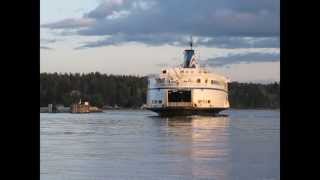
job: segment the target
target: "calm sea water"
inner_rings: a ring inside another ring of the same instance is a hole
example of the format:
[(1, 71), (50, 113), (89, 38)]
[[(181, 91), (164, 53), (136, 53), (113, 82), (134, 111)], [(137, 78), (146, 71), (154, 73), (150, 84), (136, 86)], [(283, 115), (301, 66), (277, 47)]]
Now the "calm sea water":
[(279, 179), (280, 173), (280, 137), (279, 133), (280, 123), (280, 112), (268, 110), (231, 110), (223, 112), (229, 116), (216, 117), (194, 116), (187, 117), (159, 118), (155, 113), (147, 111), (120, 111), (107, 111), (103, 113), (81, 114), (70, 114), (66, 113), (56, 114), (41, 114), (41, 150), (40, 163), (42, 180), (68, 180), (143, 179), (181, 179), (252, 180), (266, 180)]

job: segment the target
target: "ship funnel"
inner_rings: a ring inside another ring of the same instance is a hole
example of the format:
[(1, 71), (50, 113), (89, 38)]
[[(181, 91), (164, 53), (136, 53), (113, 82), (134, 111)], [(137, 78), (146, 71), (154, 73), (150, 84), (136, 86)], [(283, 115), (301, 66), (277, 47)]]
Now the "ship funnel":
[(191, 37), (190, 45), (190, 49), (188, 49), (184, 50), (184, 68), (195, 68), (196, 66), (196, 62), (194, 50), (192, 48), (193, 43), (192, 39), (192, 35)]

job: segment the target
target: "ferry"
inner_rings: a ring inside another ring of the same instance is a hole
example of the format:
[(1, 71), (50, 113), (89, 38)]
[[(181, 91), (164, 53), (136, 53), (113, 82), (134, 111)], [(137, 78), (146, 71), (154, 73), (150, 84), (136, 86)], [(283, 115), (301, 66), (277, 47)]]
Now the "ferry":
[(184, 60), (183, 64), (177, 67), (166, 68), (162, 69), (160, 73), (151, 75), (148, 76), (147, 103), (145, 108), (157, 113), (161, 116), (182, 115), (215, 115), (224, 110), (229, 109), (228, 90), (228, 84), (231, 80), (224, 76), (209, 71), (205, 68), (200, 66), (195, 55), (195, 51), (192, 47), (193, 43), (191, 38), (189, 49), (184, 50)]

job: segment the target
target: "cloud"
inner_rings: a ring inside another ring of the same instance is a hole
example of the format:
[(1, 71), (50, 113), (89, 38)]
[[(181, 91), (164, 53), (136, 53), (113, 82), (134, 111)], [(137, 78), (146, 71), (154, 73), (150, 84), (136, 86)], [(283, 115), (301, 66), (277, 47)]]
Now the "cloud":
[(41, 38), (40, 41), (40, 49), (47, 50), (52, 50), (54, 49), (48, 46), (48, 45), (52, 44), (58, 41), (57, 39), (51, 39)]
[(57, 39), (47, 39), (41, 38), (40, 41), (40, 43), (45, 44), (49, 44), (57, 42)]
[[(187, 1), (154, 1), (154, 5), (147, 9), (135, 9), (128, 5), (124, 6), (125, 9), (131, 12), (131, 15), (124, 19), (120, 19), (112, 21), (105, 18), (108, 14), (104, 14), (100, 16), (88, 16), (97, 18), (100, 22), (78, 32), (83, 35), (108, 35), (118, 33), (133, 35), (136, 34), (161, 34), (165, 33), (178, 34), (190, 34), (207, 37), (218, 36), (273, 36), (279, 34), (279, 14), (271, 9), (265, 9), (257, 7), (253, 10), (237, 9), (227, 4), (223, 6), (211, 0), (206, 0), (198, 1), (191, 0)], [(102, 14), (100, 8), (97, 8), (88, 14)], [(239, 0), (232, 3), (239, 4), (245, 2), (249, 0)], [(119, 11), (121, 8), (115, 8), (114, 11)]]
[(112, 36), (106, 39), (84, 45), (84, 47), (93, 47), (109, 45), (121, 44), (129, 42), (139, 42), (151, 45), (173, 44), (178, 45), (183, 42), (183, 37), (192, 35), (202, 39), (198, 45), (224, 47), (246, 47), (250, 46), (265, 47), (279, 47), (278, 41), (280, 25), (279, 20), (279, 0), (200, 0), (202, 1), (193, 0), (111, 0), (103, 1), (94, 9), (84, 14), (80, 19), (67, 19), (60, 21), (43, 25), (44, 28), (57, 29), (77, 29), (76, 34), (86, 36)]
[[(114, 34), (114, 35), (98, 41), (91, 42), (87, 42), (83, 45), (76, 48), (79, 49), (90, 48), (97, 47), (115, 45), (122, 45), (126, 43), (132, 43), (130, 42), (141, 43), (150, 46), (171, 45), (175, 46), (186, 47), (190, 40), (189, 36), (180, 35), (162, 34), (143, 34), (145, 35), (138, 34), (133, 36), (124, 34)], [(280, 44), (278, 37), (228, 37), (225, 36), (221, 37), (208, 38), (200, 37), (193, 37), (194, 45), (198, 46), (202, 46), (220, 48), (279, 48)]]
[(280, 47), (280, 42), (279, 37), (239, 37), (221, 36), (223, 37), (204, 38), (200, 38), (195, 42), (196, 44), (205, 46), (209, 47), (226, 48), (276, 48)]
[(90, 18), (99, 20), (104, 19), (109, 16), (111, 16), (115, 14), (122, 9), (125, 9), (125, 3), (126, 5), (128, 1), (124, 0), (110, 0), (108, 1), (103, 1), (93, 10), (89, 12), (84, 14), (85, 19), (86, 18)]
[(67, 19), (53, 23), (49, 23), (47, 24), (41, 25), (41, 27), (53, 29), (72, 29), (88, 27), (92, 26), (95, 22), (95, 20), (94, 19), (86, 18), (80, 18), (78, 19), (70, 18), (68, 19)]
[(46, 46), (40, 46), (40, 49), (47, 50), (53, 50), (53, 48)]
[(227, 66), (233, 64), (247, 63), (247, 64), (251, 63), (264, 62), (276, 62), (280, 60), (280, 53), (276, 52), (271, 52), (273, 53), (267, 52), (249, 52), (251, 53), (237, 54), (231, 54), (227, 56), (212, 58), (210, 58), (204, 61), (204, 65), (205, 64), (209, 66), (218, 67)]
[[(135, 42), (137, 43), (142, 42), (147, 45), (154, 46), (158, 46), (166, 44), (179, 46), (180, 45), (186, 45), (188, 41), (187, 39), (183, 39), (183, 37), (167, 35), (158, 35), (148, 34), (140, 35), (140, 34), (133, 36), (125, 34), (117, 34), (106, 38), (105, 39), (93, 42), (89, 42), (85, 43), (85, 45), (78, 47), (78, 49), (104, 46), (115, 45), (121, 45), (125, 43), (130, 43)], [(181, 42), (185, 42), (184, 44)]]

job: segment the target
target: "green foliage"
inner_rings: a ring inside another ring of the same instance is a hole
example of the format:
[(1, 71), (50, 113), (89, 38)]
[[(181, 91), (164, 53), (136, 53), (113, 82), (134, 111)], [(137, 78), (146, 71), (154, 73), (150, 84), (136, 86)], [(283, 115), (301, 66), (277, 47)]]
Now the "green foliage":
[(261, 84), (245, 83), (231, 82), (229, 85), (229, 96), (230, 106), (233, 108), (280, 108), (280, 84), (276, 82), (271, 84)]
[(147, 81), (145, 77), (129, 76), (120, 76), (101, 74), (97, 72), (96, 73), (82, 74), (75, 74), (41, 73), (40, 76), (40, 106), (46, 106), (51, 103), (54, 104), (62, 104), (69, 107), (73, 103), (78, 102), (80, 98), (83, 100), (88, 100), (91, 105), (101, 107), (105, 105), (112, 106), (117, 105), (123, 107), (139, 107), (145, 103)]
[[(129, 107), (136, 108), (146, 103), (147, 81), (147, 77), (113, 75), (101, 74), (97, 72), (95, 73), (83, 74), (75, 73), (77, 74), (40, 73), (40, 106), (46, 106), (49, 104), (62, 104), (69, 107), (72, 103), (78, 102), (80, 98), (83, 100), (89, 100), (92, 105), (100, 107), (105, 106), (103, 105), (112, 106), (117, 105), (121, 107)], [(229, 83), (229, 100), (232, 108), (280, 108), (280, 83), (264, 84), (242, 83), (234, 82)]]

